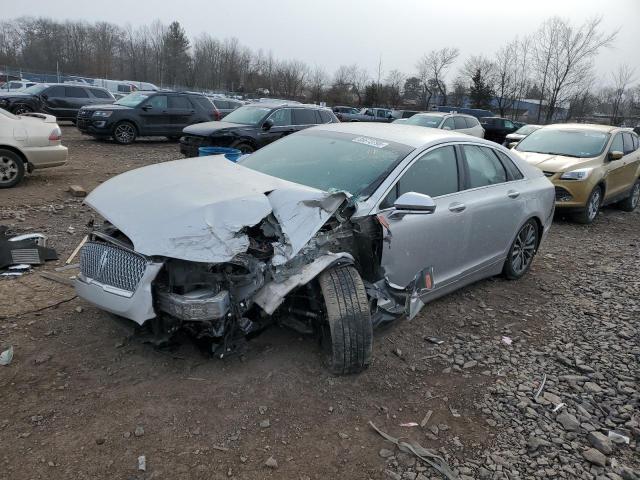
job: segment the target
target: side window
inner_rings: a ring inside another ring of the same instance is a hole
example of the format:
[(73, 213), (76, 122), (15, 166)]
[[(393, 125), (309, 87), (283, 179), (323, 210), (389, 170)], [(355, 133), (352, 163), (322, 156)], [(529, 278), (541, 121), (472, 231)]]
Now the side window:
[(332, 122), (332, 118), (330, 113), (326, 111), (320, 110), (318, 111), (322, 121), (322, 123), (330, 123)]
[(111, 98), (108, 93), (103, 90), (99, 89), (89, 89), (93, 96), (97, 98), (102, 98), (109, 99)]
[(497, 155), (508, 172), (509, 174), (510, 180), (519, 180), (525, 177), (523, 175), (521, 172), (511, 159), (507, 155), (502, 152), (493, 149), (493, 153)]
[(623, 136), (624, 154), (626, 155), (633, 152), (635, 149), (633, 145), (633, 140), (630, 133), (624, 133)]
[(515, 126), (512, 122), (508, 120), (504, 120), (504, 124), (505, 128), (510, 129), (515, 128)]
[(132, 90), (131, 85), (119, 84), (117, 86), (117, 91), (121, 93), (130, 93)]
[(58, 98), (65, 97), (65, 88), (61, 86), (53, 86), (45, 91), (44, 93), (49, 97), (53, 97)]
[(186, 96), (175, 95), (169, 97), (168, 102), (169, 108), (178, 109), (191, 109), (193, 108), (190, 101)]
[(304, 109), (301, 108), (293, 110), (293, 125), (308, 125), (317, 123), (315, 112), (315, 110), (311, 109)]
[(467, 128), (473, 128), (477, 126), (478, 125), (478, 121), (474, 118), (470, 117), (464, 117), (465, 121), (467, 125)]
[(465, 129), (467, 128), (467, 124), (464, 118), (465, 117), (454, 117), (454, 121), (455, 127), (456, 130)]
[(409, 192), (415, 192), (437, 197), (459, 191), (458, 176), (458, 169), (454, 147), (446, 146), (430, 151), (416, 161), (403, 174), (396, 184), (381, 204), (381, 208), (390, 208), (396, 199), (403, 194)]
[(194, 97), (193, 99), (200, 107), (210, 113), (212, 109), (212, 105), (211, 101), (204, 97)]
[(388, 112), (384, 110), (378, 110), (377, 113), (377, 117), (380, 118), (387, 118)]
[(275, 126), (285, 126), (292, 125), (291, 113), (291, 109), (283, 108), (284, 109), (279, 109), (272, 113), (269, 118), (273, 120)]
[(87, 93), (83, 88), (79, 87), (70, 87), (66, 86), (65, 88), (64, 86), (65, 92), (65, 96), (68, 98), (89, 98), (89, 95)]
[(640, 147), (640, 138), (636, 135), (632, 135), (632, 138), (634, 146), (634, 151), (639, 149)]
[(374, 111), (373, 111), (369, 109), (367, 109), (364, 113), (365, 115), (370, 116), (374, 116)]
[(615, 151), (624, 152), (624, 147), (623, 138), (621, 133), (618, 133), (614, 138), (611, 144), (609, 151)]
[(454, 118), (452, 117), (450, 117), (446, 119), (441, 128), (447, 130), (454, 130), (455, 128)]
[(156, 95), (152, 97), (146, 102), (146, 105), (149, 105), (153, 107), (153, 109), (158, 110), (162, 110), (167, 108), (167, 96), (163, 95)]
[(215, 99), (214, 98), (213, 102), (217, 109), (228, 109), (228, 105), (226, 101)]
[(505, 169), (490, 148), (471, 145), (466, 145), (462, 147), (465, 153), (466, 161), (469, 173), (469, 189), (507, 182), (507, 175)]

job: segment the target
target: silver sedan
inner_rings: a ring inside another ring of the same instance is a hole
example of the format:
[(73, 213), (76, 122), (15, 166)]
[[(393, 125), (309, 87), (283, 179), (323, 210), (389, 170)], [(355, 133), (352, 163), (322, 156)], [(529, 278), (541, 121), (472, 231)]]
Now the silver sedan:
[(510, 151), (492, 142), (457, 133), (405, 125), (344, 123), (314, 127), (288, 136), (234, 163), (221, 156), (195, 158), (153, 165), (123, 174), (97, 187), (86, 201), (107, 220), (106, 226), (95, 232), (81, 251), (81, 272), (75, 284), (79, 295), (102, 308), (141, 324), (152, 323), (153, 331), (171, 333), (183, 327), (201, 337), (210, 337), (212, 352), (225, 356), (243, 338), (274, 322), (320, 337), (329, 369), (338, 374), (358, 372), (369, 365), (373, 327), (403, 316), (414, 317), (425, 303), (472, 282), (499, 274), (514, 280), (526, 274), (552, 222), (555, 199), (554, 188), (541, 171), (512, 155)]

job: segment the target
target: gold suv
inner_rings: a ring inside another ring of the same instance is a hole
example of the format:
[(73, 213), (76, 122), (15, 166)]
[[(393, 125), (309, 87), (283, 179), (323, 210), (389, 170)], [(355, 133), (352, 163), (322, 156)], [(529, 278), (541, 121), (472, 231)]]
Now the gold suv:
[(637, 134), (629, 129), (608, 126), (584, 124), (557, 124), (544, 127), (530, 134), (514, 147), (514, 151), (529, 163), (540, 168), (556, 187), (556, 208), (573, 215), (574, 219), (580, 223), (591, 224), (595, 219), (600, 207), (615, 203), (624, 211), (633, 211), (638, 205), (640, 198), (640, 140)]

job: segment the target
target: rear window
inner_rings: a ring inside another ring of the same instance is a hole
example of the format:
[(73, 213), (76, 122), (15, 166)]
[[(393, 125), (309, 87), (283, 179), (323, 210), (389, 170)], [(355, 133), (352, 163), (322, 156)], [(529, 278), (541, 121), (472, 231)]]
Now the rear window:
[(479, 123), (476, 118), (470, 117), (463, 117), (467, 125), (467, 128), (473, 128), (479, 125)]
[(209, 112), (213, 110), (213, 106), (210, 100), (204, 97), (199, 97), (195, 96), (197, 97), (192, 97), (192, 101), (193, 101), (202, 108)]
[(319, 109), (319, 114), (323, 123), (331, 123), (332, 121), (332, 117), (330, 113), (326, 111), (320, 110)]
[(105, 91), (100, 89), (90, 89), (91, 92), (95, 97), (100, 98), (110, 99), (111, 98), (109, 94)]
[(83, 88), (79, 87), (66, 87), (68, 86), (64, 87), (65, 95), (68, 98), (88, 98), (89, 96), (87, 93)]
[(216, 99), (214, 99), (213, 102), (217, 109), (227, 109), (229, 108), (229, 104), (227, 101)]

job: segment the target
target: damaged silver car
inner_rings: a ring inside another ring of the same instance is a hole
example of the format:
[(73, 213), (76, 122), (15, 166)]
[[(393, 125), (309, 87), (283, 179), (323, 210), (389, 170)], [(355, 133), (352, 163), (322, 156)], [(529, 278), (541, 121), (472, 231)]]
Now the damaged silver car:
[(554, 188), (541, 172), (494, 143), (451, 132), (412, 126), (350, 123), (319, 126), (288, 136), (234, 163), (221, 156), (202, 157), (157, 164), (130, 171), (103, 183), (85, 201), (106, 221), (81, 249), (80, 274), (76, 282), (78, 295), (101, 308), (140, 324), (150, 324), (157, 335), (168, 337), (181, 328), (210, 341), (215, 355), (226, 355), (242, 345), (245, 338), (275, 322), (320, 338), (330, 370), (337, 374), (357, 373), (367, 367), (371, 359), (373, 327), (400, 317), (413, 318), (426, 302), (480, 279), (502, 273), (511, 280), (525, 275), (553, 219)]

